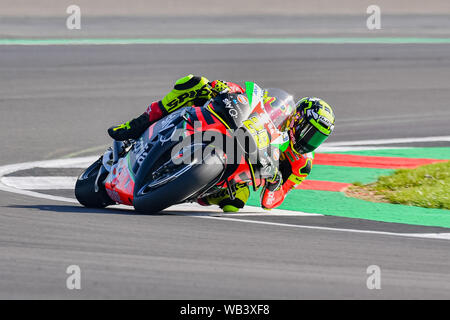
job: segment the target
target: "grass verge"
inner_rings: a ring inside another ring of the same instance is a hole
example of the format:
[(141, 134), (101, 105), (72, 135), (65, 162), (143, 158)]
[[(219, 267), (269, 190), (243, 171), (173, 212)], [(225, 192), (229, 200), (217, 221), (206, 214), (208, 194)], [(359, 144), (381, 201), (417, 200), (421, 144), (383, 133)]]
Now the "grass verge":
[(370, 201), (381, 202), (385, 202), (430, 208), (445, 209), (450, 210), (450, 161), (423, 166), (413, 169), (406, 169), (396, 170), (391, 176), (382, 176), (374, 183), (364, 185), (357, 183), (347, 189), (346, 195)]

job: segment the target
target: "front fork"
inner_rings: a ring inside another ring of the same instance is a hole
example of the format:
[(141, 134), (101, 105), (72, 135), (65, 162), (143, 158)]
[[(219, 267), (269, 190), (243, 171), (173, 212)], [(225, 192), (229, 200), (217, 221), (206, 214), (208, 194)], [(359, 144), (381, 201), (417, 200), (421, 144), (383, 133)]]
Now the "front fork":
[(118, 141), (114, 140), (112, 150), (112, 155), (113, 165), (117, 163), (119, 159), (121, 151), (123, 150), (124, 143), (122, 141)]

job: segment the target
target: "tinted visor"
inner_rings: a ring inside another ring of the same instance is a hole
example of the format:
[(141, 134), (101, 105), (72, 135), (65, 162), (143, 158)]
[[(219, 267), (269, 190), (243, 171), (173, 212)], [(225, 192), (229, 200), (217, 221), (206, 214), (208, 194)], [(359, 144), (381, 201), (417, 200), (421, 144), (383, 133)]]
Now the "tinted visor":
[(323, 143), (329, 136), (322, 133), (315, 127), (311, 123), (304, 121), (299, 124), (295, 130), (295, 136), (296, 140), (293, 146), (296, 152), (303, 154), (308, 153), (313, 151)]

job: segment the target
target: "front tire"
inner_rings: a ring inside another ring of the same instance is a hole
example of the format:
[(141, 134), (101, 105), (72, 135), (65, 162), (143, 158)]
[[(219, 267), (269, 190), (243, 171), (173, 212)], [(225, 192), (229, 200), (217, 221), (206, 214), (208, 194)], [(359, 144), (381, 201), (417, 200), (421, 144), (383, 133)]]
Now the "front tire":
[(107, 195), (105, 187), (102, 183), (106, 178), (108, 174), (106, 171), (99, 176), (98, 183), (98, 192), (95, 191), (95, 184), (97, 176), (99, 171), (102, 167), (102, 157), (90, 166), (81, 174), (77, 180), (75, 188), (75, 195), (80, 204), (86, 207), (91, 208), (104, 208), (109, 205), (115, 204), (115, 202)]
[[(155, 188), (145, 192), (145, 186), (135, 190), (133, 205), (138, 212), (145, 213), (157, 213), (175, 204), (183, 202), (200, 192), (213, 182), (218, 180), (222, 175), (225, 169), (225, 161), (222, 154), (211, 154), (202, 161), (202, 159), (198, 159), (197, 163), (186, 170), (182, 174), (171, 180)], [(185, 170), (181, 166), (180, 171)], [(146, 183), (147, 186), (152, 183)]]

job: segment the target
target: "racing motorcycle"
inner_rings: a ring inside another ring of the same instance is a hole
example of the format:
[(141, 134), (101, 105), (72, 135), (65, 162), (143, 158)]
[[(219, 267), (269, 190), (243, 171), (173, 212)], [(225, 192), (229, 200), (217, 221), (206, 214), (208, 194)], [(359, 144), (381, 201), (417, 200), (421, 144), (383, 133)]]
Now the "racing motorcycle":
[(278, 130), (273, 119), (280, 117), (280, 109), (267, 110), (263, 102), (264, 92), (256, 83), (246, 82), (246, 94), (223, 93), (208, 101), (201, 107), (187, 107), (179, 109), (153, 124), (143, 133), (139, 139), (122, 142), (117, 141), (95, 162), (78, 177), (75, 188), (76, 198), (83, 206), (101, 208), (115, 204), (131, 205), (138, 211), (144, 213), (156, 213), (176, 204), (190, 202), (226, 189), (233, 200), (237, 184), (247, 183), (251, 185), (255, 191), (264, 184), (265, 179), (274, 174), (281, 149), (289, 142), (288, 135)]

